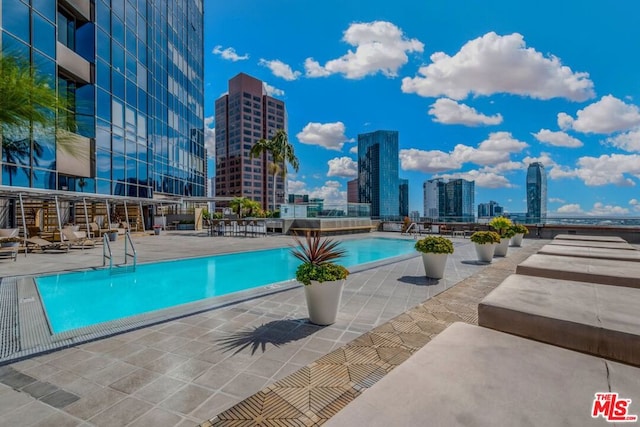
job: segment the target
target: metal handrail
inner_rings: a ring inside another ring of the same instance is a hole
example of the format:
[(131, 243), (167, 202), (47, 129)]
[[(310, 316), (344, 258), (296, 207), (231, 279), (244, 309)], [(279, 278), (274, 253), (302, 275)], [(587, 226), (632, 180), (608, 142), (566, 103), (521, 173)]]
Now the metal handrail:
[[(129, 230), (125, 230), (125, 259), (124, 263), (127, 264), (128, 258), (128, 257), (132, 257), (133, 259), (133, 266), (135, 270), (135, 268), (137, 264), (137, 252), (134, 246)], [(129, 253), (129, 245), (131, 246), (131, 251), (132, 249), (133, 253)]]
[[(109, 266), (110, 270), (113, 266), (113, 262), (112, 253), (110, 246), (108, 235), (106, 232), (103, 236), (103, 267), (106, 266), (106, 259), (109, 259)], [(108, 253), (107, 255), (107, 251), (108, 249)]]
[(410, 231), (415, 227), (416, 230), (415, 230), (413, 234), (416, 235), (418, 234), (418, 225), (414, 222), (415, 223), (411, 223), (407, 229), (402, 233), (400, 234), (405, 235), (411, 235)]

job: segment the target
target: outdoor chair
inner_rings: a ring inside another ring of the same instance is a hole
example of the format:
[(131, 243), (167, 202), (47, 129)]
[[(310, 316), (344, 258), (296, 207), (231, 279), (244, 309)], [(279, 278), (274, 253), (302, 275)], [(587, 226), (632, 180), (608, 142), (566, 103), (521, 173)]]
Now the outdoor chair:
[(14, 261), (17, 261), (18, 247), (0, 247), (0, 258), (3, 258), (8, 257)]
[(61, 242), (52, 242), (48, 240), (38, 237), (31, 237), (26, 240), (26, 246), (27, 250), (38, 250), (42, 252), (49, 250), (54, 250), (59, 251), (61, 250), (68, 251), (69, 247), (69, 244)]
[(254, 227), (254, 234), (258, 236), (265, 236), (267, 235), (266, 222), (264, 221), (257, 221)]
[(64, 241), (66, 239), (70, 248), (74, 246), (80, 246), (84, 250), (85, 246), (95, 246), (95, 241), (85, 236), (83, 232), (75, 232), (69, 228), (64, 228), (60, 231), (63, 238), (60, 239)]

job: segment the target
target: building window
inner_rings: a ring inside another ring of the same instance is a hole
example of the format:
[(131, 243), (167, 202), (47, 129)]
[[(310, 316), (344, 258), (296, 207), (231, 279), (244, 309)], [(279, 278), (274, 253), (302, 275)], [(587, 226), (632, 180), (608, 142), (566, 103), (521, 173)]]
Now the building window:
[(61, 7), (58, 11), (58, 41), (70, 49), (75, 51), (76, 44), (76, 40), (75, 35), (77, 26), (75, 17), (70, 13)]

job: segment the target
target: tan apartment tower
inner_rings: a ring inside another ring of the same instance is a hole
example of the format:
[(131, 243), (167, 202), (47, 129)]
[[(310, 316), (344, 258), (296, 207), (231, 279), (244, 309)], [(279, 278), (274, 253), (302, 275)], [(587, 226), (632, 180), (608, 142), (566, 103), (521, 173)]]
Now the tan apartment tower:
[[(241, 72), (228, 82), (228, 93), (215, 100), (215, 159), (216, 163), (215, 178), (215, 196), (238, 197), (245, 197), (260, 203), (265, 210), (274, 211), (272, 158), (270, 154), (265, 154), (258, 158), (251, 158), (249, 152), (258, 140), (271, 138), (278, 129), (287, 129), (287, 117), (284, 102), (267, 95), (264, 82)], [(276, 182), (276, 193), (275, 207), (284, 202), (285, 186), (283, 178), (278, 175)]]

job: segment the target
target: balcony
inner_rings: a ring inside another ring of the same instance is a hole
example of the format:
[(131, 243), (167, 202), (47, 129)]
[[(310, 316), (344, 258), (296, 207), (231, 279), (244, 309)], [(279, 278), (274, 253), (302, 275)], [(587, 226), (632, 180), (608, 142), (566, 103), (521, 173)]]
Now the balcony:
[(62, 0), (59, 2), (71, 11), (79, 18), (86, 21), (92, 21), (91, 16), (91, 4), (90, 0)]
[(58, 65), (70, 75), (79, 82), (86, 84), (93, 84), (93, 76), (91, 63), (83, 58), (60, 42), (57, 42), (57, 53)]

